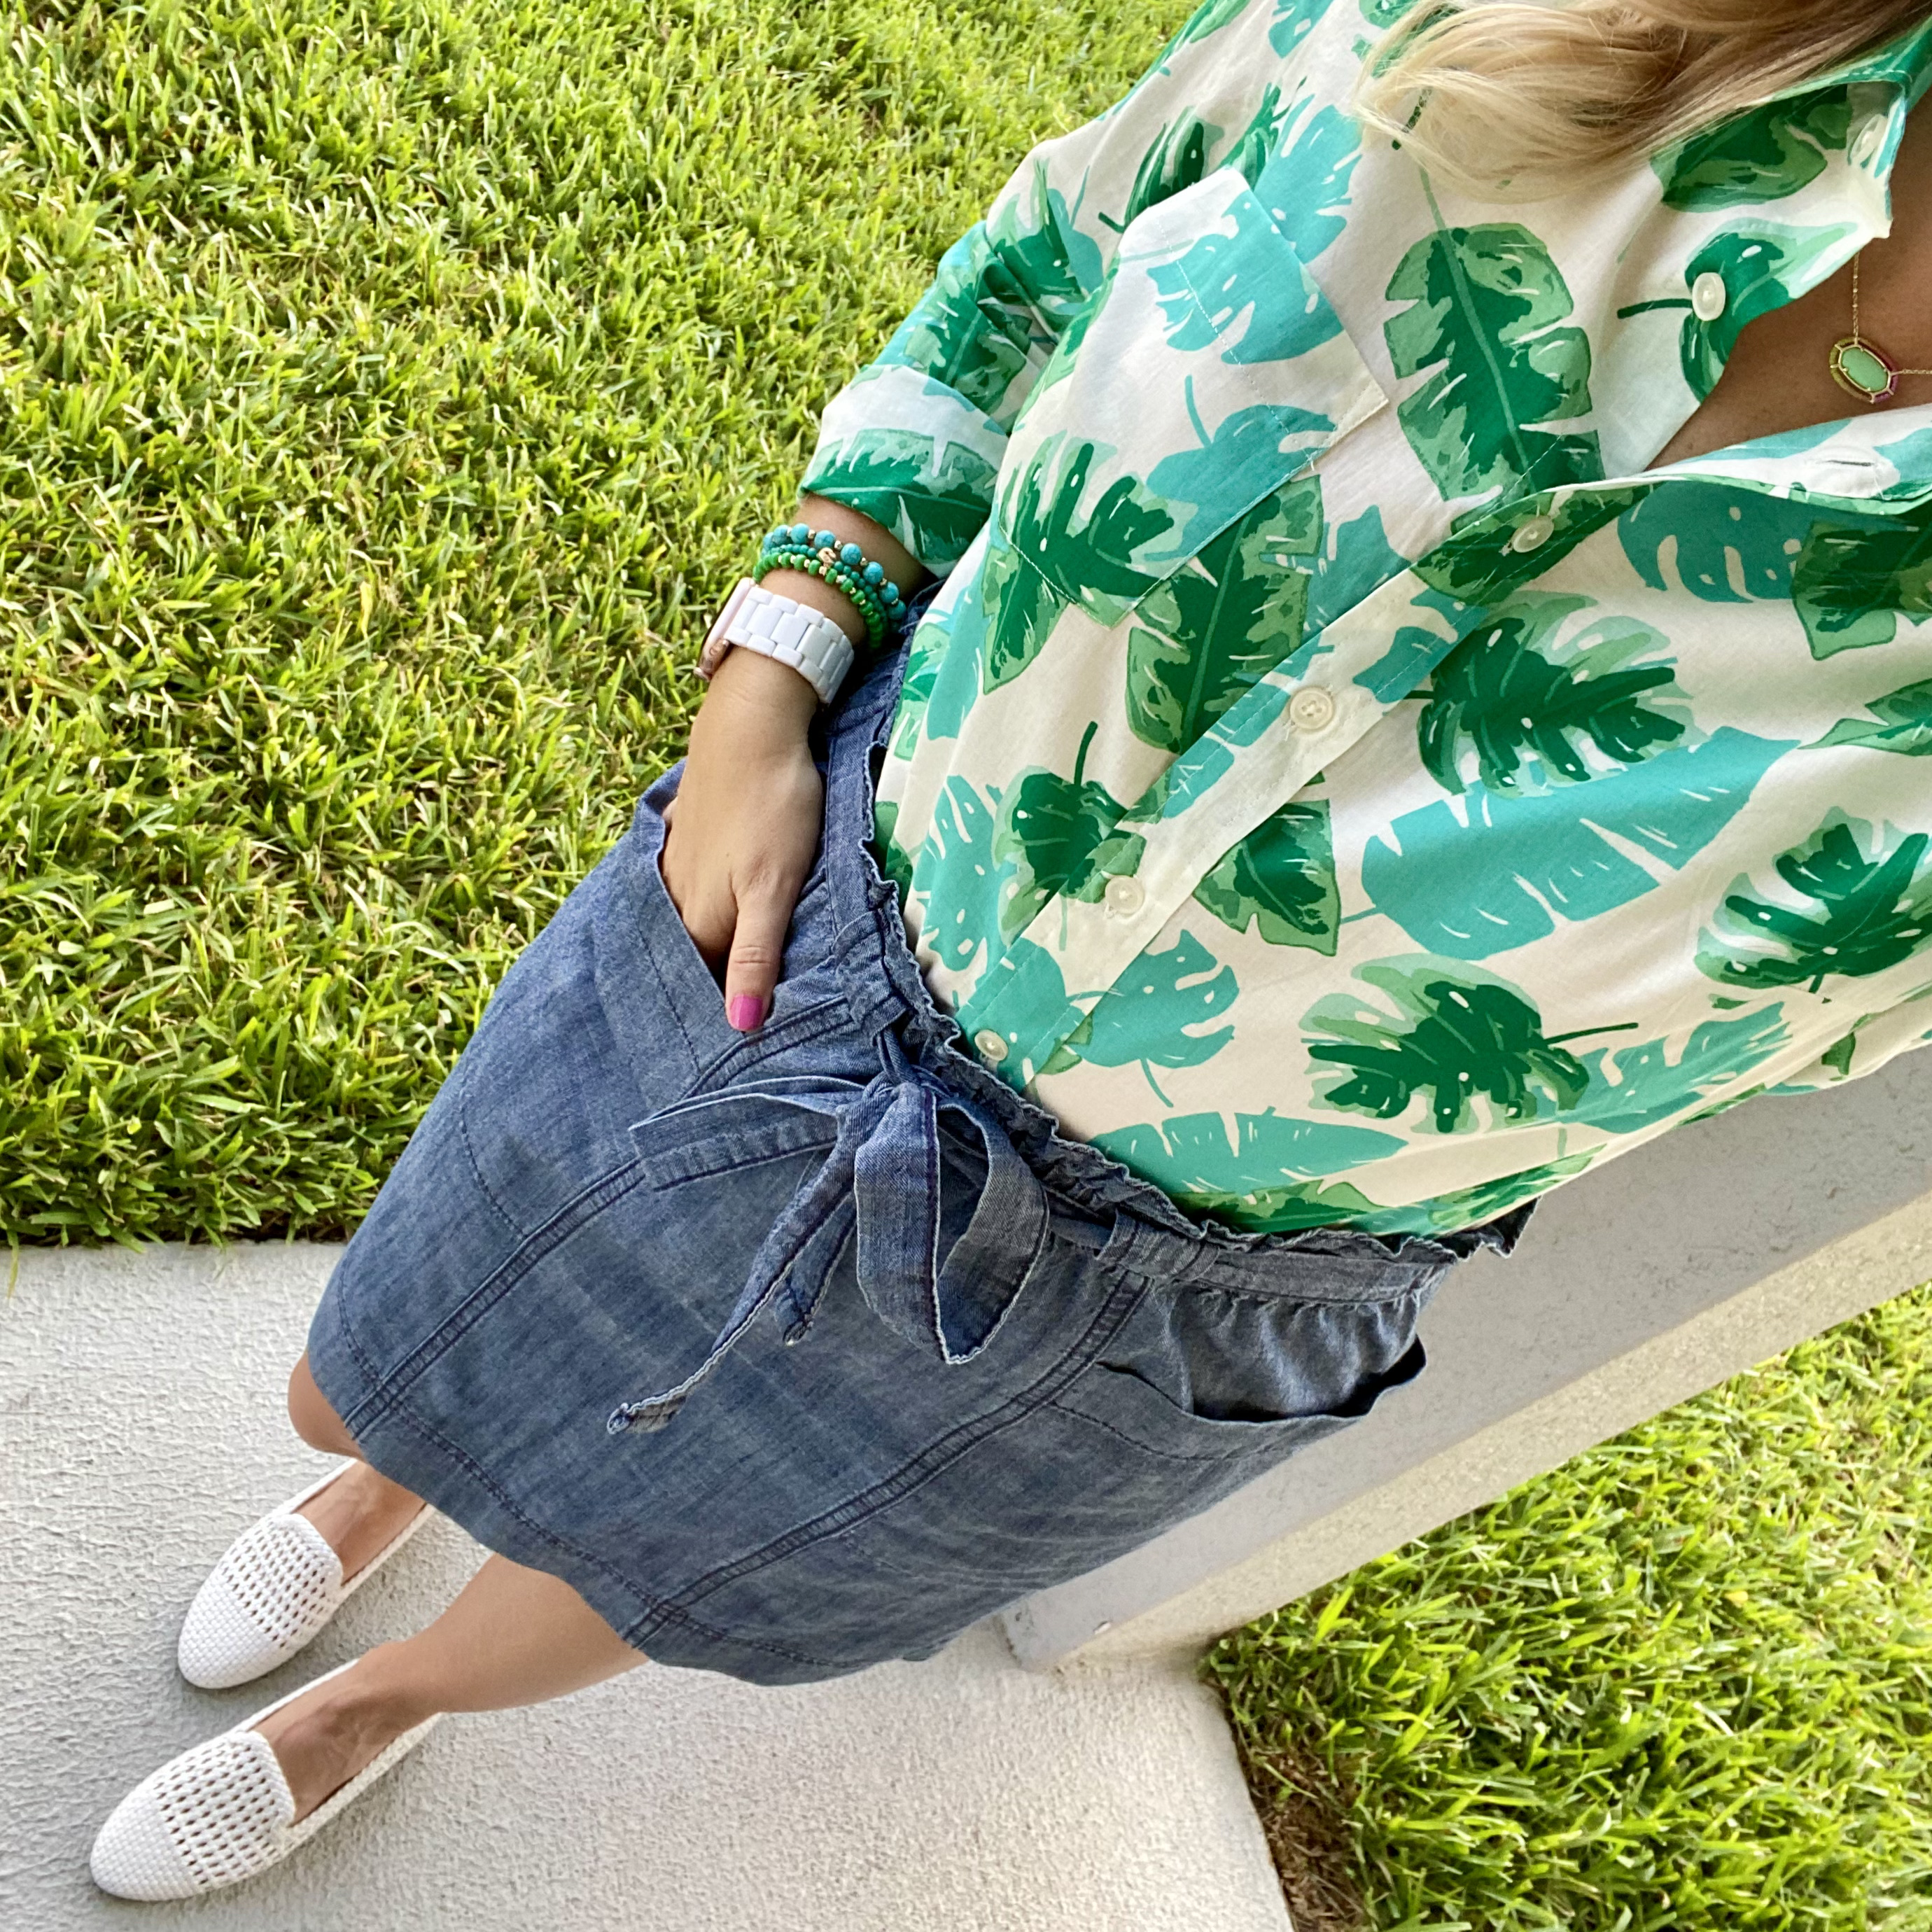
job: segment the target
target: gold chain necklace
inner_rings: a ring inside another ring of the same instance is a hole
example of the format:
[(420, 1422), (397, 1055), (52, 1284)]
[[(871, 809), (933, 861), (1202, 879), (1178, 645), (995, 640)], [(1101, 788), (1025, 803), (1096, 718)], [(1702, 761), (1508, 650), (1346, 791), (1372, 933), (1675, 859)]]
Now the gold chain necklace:
[(1830, 374), (1841, 388), (1874, 406), (1892, 397), (1902, 376), (1932, 375), (1932, 370), (1900, 368), (1860, 333), (1858, 256), (1854, 255), (1852, 265), (1852, 333), (1834, 343), (1829, 356)]

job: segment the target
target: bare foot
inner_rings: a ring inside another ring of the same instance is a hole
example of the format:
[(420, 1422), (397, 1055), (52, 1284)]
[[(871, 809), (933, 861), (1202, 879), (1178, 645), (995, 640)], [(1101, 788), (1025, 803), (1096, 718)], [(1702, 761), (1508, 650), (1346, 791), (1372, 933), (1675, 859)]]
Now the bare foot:
[(297, 1514), (313, 1522), (340, 1559), (345, 1582), (350, 1580), (386, 1548), (424, 1505), (415, 1495), (358, 1460), (298, 1508)]
[(432, 1714), (401, 1697), (386, 1684), (383, 1646), (268, 1716), (256, 1727), (272, 1746), (295, 1798), (296, 1820), (304, 1817), (361, 1771), (394, 1739)]

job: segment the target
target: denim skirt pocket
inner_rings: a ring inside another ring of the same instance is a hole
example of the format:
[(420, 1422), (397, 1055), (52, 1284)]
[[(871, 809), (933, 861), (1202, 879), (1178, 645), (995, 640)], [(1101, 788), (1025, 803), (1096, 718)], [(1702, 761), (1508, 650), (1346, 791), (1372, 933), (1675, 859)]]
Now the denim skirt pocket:
[(1080, 1378), (1057, 1399), (1058, 1406), (1156, 1456), (1203, 1460), (1256, 1458), (1272, 1460), (1361, 1420), (1386, 1391), (1416, 1379), (1426, 1365), (1426, 1353), (1415, 1329), (1428, 1289), (1364, 1304), (1316, 1300), (1214, 1288), (1155, 1286)]
[[(640, 933), (668, 997), (667, 1010), (685, 1036), (699, 1067), (710, 1067), (727, 1056), (734, 1069), (769, 1058), (772, 1049), (787, 1042), (784, 1023), (808, 1010), (832, 1006), (841, 1001), (838, 980), (830, 963), (833, 922), (822, 846), (794, 903), (777, 987), (765, 1025), (756, 1036), (740, 1034), (726, 1021), (722, 974), (715, 974), (691, 935), (663, 876), (664, 808), (676, 794), (682, 765), (664, 775), (646, 795), (626, 842), (630, 844)], [(649, 1031), (662, 1032), (665, 1016), (660, 1014)]]

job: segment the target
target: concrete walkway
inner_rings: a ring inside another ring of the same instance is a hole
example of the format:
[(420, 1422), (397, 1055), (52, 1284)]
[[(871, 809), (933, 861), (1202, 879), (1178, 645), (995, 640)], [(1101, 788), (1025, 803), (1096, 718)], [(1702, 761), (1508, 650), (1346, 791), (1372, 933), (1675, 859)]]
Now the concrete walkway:
[(1288, 1919), (1217, 1707), (1185, 1671), (1132, 1666), (1058, 1676), (1022, 1672), (994, 1626), (971, 1630), (940, 1658), (799, 1690), (755, 1690), (710, 1675), (652, 1669), (542, 1709), (448, 1720), (398, 1772), (286, 1866), (260, 1882), (192, 1906), (126, 1907), (96, 1894), (85, 1869), (92, 1832), (127, 1786), (168, 1756), (380, 1640), (417, 1626), (452, 1595), (479, 1554), (452, 1525), (435, 1522), (288, 1671), (230, 1694), (191, 1690), (172, 1666), (177, 1621), (202, 1575), (236, 1531), (325, 1466), (287, 1432), (279, 1398), (333, 1251), (277, 1246), (26, 1253), (0, 1312), (0, 1600), (6, 1612), (0, 1696), (0, 1924), (14, 1932), (195, 1923), (268, 1932), (556, 1932), (571, 1924), (660, 1932), (1288, 1932)]

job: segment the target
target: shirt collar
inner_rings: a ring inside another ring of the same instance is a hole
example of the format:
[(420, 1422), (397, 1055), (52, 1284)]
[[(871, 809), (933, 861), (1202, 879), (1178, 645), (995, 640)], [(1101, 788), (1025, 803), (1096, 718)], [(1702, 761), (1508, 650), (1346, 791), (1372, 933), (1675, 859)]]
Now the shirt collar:
[[(1734, 126), (1782, 104), (1813, 97), (1822, 101), (1834, 93), (1843, 93), (1847, 111), (1844, 148), (1852, 165), (1886, 190), (1906, 116), (1932, 84), (1932, 15), (1877, 47), (1826, 72), (1775, 92), (1723, 126)], [(1651, 166), (1660, 176), (1666, 172), (1666, 148), (1652, 156)], [(1766, 196), (1766, 212), (1771, 212), (1775, 196)], [(1696, 139), (1704, 140), (1718, 131), (1715, 128)], [(1885, 204), (1888, 227), (1888, 191)]]
[(1865, 84), (1881, 85), (1901, 91), (1907, 108), (1916, 103), (1932, 82), (1932, 16), (1872, 51), (1846, 63), (1824, 76), (1796, 85), (1775, 98), (1816, 92), (1834, 86)]
[(1848, 110), (1846, 141), (1847, 156), (1880, 184), (1885, 197), (1884, 233), (1889, 226), (1889, 176), (1908, 113), (1932, 84), (1932, 16), (1870, 52), (1844, 63), (1822, 75), (1797, 83), (1768, 98), (1764, 105), (1843, 91)]
[[(1677, 312), (1688, 310), (1698, 278), (1719, 270), (1730, 283), (1730, 314), (1744, 317), (1797, 298), (1834, 274), (1864, 245), (1891, 231), (1890, 175), (1910, 110), (1932, 83), (1932, 18), (1863, 55), (1772, 95), (1742, 114), (1653, 155), (1646, 171), (1665, 206), (1624, 204), (1637, 218), (1631, 254), (1645, 261), (1640, 274), (1620, 290), (1616, 322), (1600, 340), (1600, 368), (1592, 380), (1606, 472), (1634, 472), (1694, 410), (1695, 397), (1678, 390), (1677, 404), (1666, 404), (1653, 374), (1658, 358), (1674, 356), (1666, 330)], [(1775, 250), (1776, 284), (1750, 300), (1754, 260), (1769, 261)], [(1793, 184), (1785, 169), (1808, 151), (1822, 158), (1814, 178)], [(1710, 332), (1720, 358), (1726, 358), (1737, 322)], [(1752, 172), (1762, 170), (1762, 192), (1753, 192)]]

